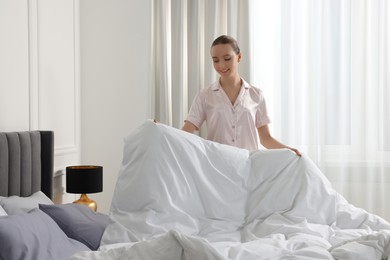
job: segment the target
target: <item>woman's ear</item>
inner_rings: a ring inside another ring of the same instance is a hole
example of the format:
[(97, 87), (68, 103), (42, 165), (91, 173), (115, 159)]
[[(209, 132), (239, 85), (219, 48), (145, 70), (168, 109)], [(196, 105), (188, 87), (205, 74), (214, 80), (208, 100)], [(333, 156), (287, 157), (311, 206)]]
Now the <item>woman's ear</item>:
[(238, 58), (237, 61), (240, 62), (242, 57), (242, 53), (241, 52), (238, 54)]

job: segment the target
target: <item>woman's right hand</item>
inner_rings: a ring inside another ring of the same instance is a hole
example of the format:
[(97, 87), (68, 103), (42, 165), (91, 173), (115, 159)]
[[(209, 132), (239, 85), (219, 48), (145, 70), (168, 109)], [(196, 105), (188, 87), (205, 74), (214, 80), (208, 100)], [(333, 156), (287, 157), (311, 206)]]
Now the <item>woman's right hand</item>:
[(195, 133), (193, 132), (198, 131), (198, 128), (193, 124), (189, 121), (186, 120), (184, 125), (181, 130), (191, 133)]

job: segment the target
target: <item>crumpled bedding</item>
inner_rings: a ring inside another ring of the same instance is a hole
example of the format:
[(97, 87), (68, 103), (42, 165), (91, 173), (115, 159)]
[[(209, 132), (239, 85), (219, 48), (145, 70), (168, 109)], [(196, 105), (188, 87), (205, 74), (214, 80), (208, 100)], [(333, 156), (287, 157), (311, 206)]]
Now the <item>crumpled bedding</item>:
[(334, 190), (328, 180), (306, 155), (299, 157), (288, 149), (249, 151), (205, 140), (195, 135), (148, 120), (125, 138), (123, 159), (111, 205), (110, 216), (115, 222), (107, 227), (102, 239), (100, 251), (76, 253), (71, 259), (224, 259), (245, 260), (258, 259), (390, 259), (390, 224), (380, 217), (353, 206)]

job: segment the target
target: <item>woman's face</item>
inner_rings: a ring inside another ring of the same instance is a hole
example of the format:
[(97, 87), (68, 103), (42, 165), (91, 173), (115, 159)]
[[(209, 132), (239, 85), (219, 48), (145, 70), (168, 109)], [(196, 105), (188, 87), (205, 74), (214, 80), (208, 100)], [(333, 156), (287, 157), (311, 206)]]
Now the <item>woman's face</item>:
[(238, 72), (238, 63), (240, 62), (241, 56), (241, 52), (237, 55), (230, 44), (220, 44), (213, 46), (211, 49), (211, 54), (215, 70), (219, 73), (221, 77), (228, 77), (235, 76)]

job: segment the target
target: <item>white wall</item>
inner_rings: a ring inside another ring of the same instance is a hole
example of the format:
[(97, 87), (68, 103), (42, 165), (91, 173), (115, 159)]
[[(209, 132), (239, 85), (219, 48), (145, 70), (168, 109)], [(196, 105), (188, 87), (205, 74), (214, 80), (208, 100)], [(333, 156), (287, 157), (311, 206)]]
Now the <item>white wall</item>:
[(0, 3), (0, 91), (0, 131), (12, 131), (15, 129), (25, 130), (29, 128), (29, 65), (28, 61), (29, 57), (28, 25), (29, 23), (28, 19), (27, 4), (25, 1), (1, 0)]
[(40, 1), (36, 0), (0, 0), (0, 131), (54, 130), (55, 136), (55, 155), (54, 162), (55, 172), (60, 174), (55, 179), (55, 195), (59, 195), (59, 203), (62, 190), (61, 185), (63, 169), (70, 164), (79, 163), (79, 113), (78, 100), (79, 96), (78, 61), (78, 0), (65, 1), (61, 0)]
[[(123, 138), (132, 130), (151, 116), (151, 95), (149, 91), (151, 12), (151, 0), (72, 0), (68, 1), (58, 0), (43, 1), (35, 0), (0, 0), (0, 131), (19, 131), (39, 129), (51, 130), (55, 131), (55, 171), (62, 175), (66, 166), (76, 164), (96, 164), (104, 166), (104, 191), (90, 196), (98, 202), (99, 211), (108, 212), (117, 176), (122, 158)], [(66, 194), (57, 202), (71, 202), (77, 197), (72, 194)], [(63, 176), (56, 178), (57, 191), (62, 192), (61, 185), (65, 186)]]
[(81, 0), (80, 7), (81, 98), (81, 163), (103, 165), (104, 184), (103, 193), (88, 195), (98, 203), (98, 212), (108, 213), (119, 168), (122, 160), (123, 138), (136, 127), (151, 117), (150, 73), (151, 0)]

